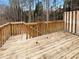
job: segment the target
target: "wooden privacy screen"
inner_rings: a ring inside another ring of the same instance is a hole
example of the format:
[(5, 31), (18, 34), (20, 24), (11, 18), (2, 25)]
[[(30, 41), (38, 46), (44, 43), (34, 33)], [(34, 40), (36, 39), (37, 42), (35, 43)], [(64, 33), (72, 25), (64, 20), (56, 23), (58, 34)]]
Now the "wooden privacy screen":
[(50, 33), (55, 32), (61, 30), (63, 30), (63, 26), (64, 22), (61, 20), (57, 20), (59, 21), (52, 21), (46, 22), (32, 23), (16, 22), (14, 22), (8, 23), (4, 25), (0, 26), (0, 47), (4, 44), (9, 37), (13, 35), (23, 34), (27, 34), (26, 35), (27, 40), (29, 38), (36, 37), (41, 35)]
[(69, 12), (64, 12), (64, 30), (68, 32), (70, 32), (74, 34), (79, 34), (79, 11), (67, 11)]

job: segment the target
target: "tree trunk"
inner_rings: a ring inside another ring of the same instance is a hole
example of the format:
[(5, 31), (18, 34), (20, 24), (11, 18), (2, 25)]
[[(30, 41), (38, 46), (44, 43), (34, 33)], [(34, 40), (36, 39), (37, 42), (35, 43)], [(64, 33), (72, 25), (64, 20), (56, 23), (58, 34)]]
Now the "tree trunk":
[(29, 0), (29, 18), (28, 22), (31, 22), (31, 0)]
[(47, 11), (46, 20), (49, 21), (49, 0), (46, 0), (46, 9)]

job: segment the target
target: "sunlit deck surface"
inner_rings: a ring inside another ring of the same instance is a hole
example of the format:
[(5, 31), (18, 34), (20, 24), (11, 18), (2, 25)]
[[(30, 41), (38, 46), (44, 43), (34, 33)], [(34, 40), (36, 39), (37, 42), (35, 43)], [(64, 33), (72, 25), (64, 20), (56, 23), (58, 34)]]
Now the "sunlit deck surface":
[(26, 39), (26, 35), (25, 34), (21, 35), (13, 36), (9, 38), (6, 42), (0, 49), (0, 59), (79, 59), (79, 36), (74, 35), (70, 33), (64, 32), (58, 31), (60, 32), (57, 32), (41, 36), (29, 39)]

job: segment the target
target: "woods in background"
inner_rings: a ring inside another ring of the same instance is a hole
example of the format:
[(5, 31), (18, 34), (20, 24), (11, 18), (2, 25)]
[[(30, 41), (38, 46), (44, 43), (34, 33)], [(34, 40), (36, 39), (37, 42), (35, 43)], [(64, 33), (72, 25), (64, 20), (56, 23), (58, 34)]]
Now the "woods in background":
[(3, 18), (5, 15), (6, 19), (13, 21), (22, 21), (29, 22), (42, 21), (48, 21), (52, 20), (50, 21), (55, 20), (62, 20), (63, 18), (63, 3), (62, 5), (61, 1), (55, 0), (9, 0), (9, 4), (10, 5), (6, 6), (5, 10), (4, 8), (5, 12), (2, 10), (0, 10), (4, 12), (5, 13), (1, 13), (4, 14)]
[(79, 0), (65, 0), (64, 5), (65, 11), (75, 10), (79, 10)]

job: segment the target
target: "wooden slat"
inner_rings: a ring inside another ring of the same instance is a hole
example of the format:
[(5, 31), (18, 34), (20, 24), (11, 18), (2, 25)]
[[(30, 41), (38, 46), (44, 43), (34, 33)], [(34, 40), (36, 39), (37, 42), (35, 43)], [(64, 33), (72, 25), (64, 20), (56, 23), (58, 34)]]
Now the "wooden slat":
[(74, 34), (76, 30), (75, 29), (76, 19), (76, 15), (74, 14), (76, 14), (74, 10), (73, 13), (73, 30), (72, 28)]
[(70, 18), (69, 25), (70, 23), (69, 28), (69, 32), (72, 32), (72, 10), (70, 13)]
[(76, 28), (77, 26), (76, 32), (79, 36), (79, 11), (77, 11), (77, 23)]
[(69, 33), (69, 12), (65, 12), (67, 13), (67, 30)]

